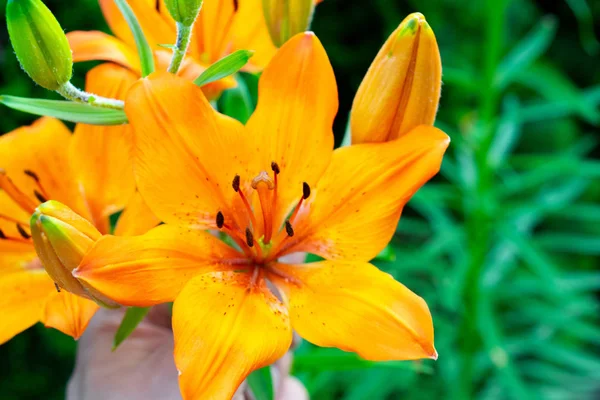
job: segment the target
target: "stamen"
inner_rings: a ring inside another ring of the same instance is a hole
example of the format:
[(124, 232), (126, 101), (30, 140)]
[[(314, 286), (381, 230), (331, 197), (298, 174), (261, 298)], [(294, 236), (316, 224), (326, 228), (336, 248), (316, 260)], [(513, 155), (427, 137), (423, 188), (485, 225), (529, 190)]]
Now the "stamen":
[[(47, 191), (45, 189), (41, 183), (39, 176), (34, 172), (30, 170), (24, 170), (24, 174), (32, 178), (35, 182), (39, 191), (40, 194), (41, 192), (42, 197), (46, 199), (50, 198)], [(36, 194), (36, 196), (39, 201), (39, 198)]]
[(16, 224), (20, 224), (25, 226), (28, 224), (26, 223), (18, 220), (18, 219), (4, 215), (0, 214), (0, 220), (4, 220), (15, 223)]
[(220, 210), (217, 214), (216, 218), (216, 222), (217, 226), (219, 229), (223, 228), (224, 224), (224, 216)]
[(7, 236), (0, 228), (0, 240), (4, 240), (16, 242), (25, 243), (30, 244), (30, 242), (31, 241), (20, 238), (11, 237)]
[(246, 236), (246, 242), (247, 244), (251, 249), (254, 245), (254, 238), (252, 233), (250, 229), (248, 227), (245, 232)]
[(34, 190), (34, 194), (37, 199), (42, 203), (44, 203), (48, 201), (46, 197), (44, 197), (41, 193), (36, 190)]
[(31, 237), (31, 235), (19, 224), (16, 225), (18, 231), (23, 238), (26, 239), (30, 239)]
[(255, 217), (251, 207), (247, 199), (242, 190), (240, 190), (240, 176), (236, 175), (233, 180), (232, 182), (232, 186), (235, 192), (239, 194), (245, 207), (251, 221), (253, 229), (257, 229), (257, 226)]
[(311, 193), (311, 189), (307, 182), (303, 182), (303, 199), (307, 200)]
[(311, 189), (309, 185), (305, 182), (303, 182), (303, 193), (302, 197), (297, 204), (292, 214), (289, 219), (290, 222), (293, 223), (299, 211), (304, 200), (305, 200), (309, 197), (311, 193)]
[(0, 239), (7, 239), (7, 237), (1, 229), (0, 230)]
[(294, 231), (292, 226), (288, 219), (287, 221), (286, 219), (285, 224), (285, 228), (286, 232), (289, 237), (293, 237), (294, 235)]
[(280, 172), (280, 170), (279, 165), (275, 162), (274, 161), (271, 163), (271, 167), (274, 174), (274, 189), (272, 201), (272, 205), (271, 209), (274, 216), (277, 215), (277, 207), (278, 185), (278, 176)]
[(58, 284), (55, 282), (54, 284), (57, 291), (59, 294), (61, 291), (61, 290)]
[(25, 195), (12, 181), (7, 175), (5, 169), (0, 169), (0, 188), (4, 190), (6, 194), (24, 210), (29, 214), (33, 213), (38, 204), (35, 203), (30, 197)]
[(277, 163), (276, 162), (272, 162), (271, 164), (271, 168), (275, 175), (279, 174), (280, 173), (280, 169)]
[(38, 182), (39, 184), (40, 180), (37, 174), (30, 170), (24, 170), (25, 175), (26, 175), (32, 178), (37, 182)]

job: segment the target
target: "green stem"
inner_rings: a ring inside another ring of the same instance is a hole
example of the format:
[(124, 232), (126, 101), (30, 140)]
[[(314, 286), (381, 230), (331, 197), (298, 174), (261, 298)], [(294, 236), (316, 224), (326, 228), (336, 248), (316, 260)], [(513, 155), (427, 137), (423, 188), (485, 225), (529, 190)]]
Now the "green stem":
[(89, 93), (77, 88), (69, 82), (68, 82), (55, 91), (67, 99), (76, 102), (83, 103), (99, 107), (122, 110), (124, 107), (124, 102), (120, 100), (104, 97)]
[(495, 116), (497, 112), (501, 94), (495, 82), (496, 70), (501, 60), (503, 44), (502, 38), (507, 2), (503, 0), (486, 0), (485, 30), (483, 46), (485, 50), (482, 79), (479, 102), (479, 136), (473, 156), (479, 174), (473, 192), (474, 201), (466, 212), (467, 231), (471, 257), (467, 272), (463, 295), (463, 301), (465, 312), (459, 336), (463, 350), (463, 360), (459, 398), (472, 398), (476, 387), (475, 358), (482, 345), (478, 320), (480, 314), (481, 294), (481, 277), (486, 258), (491, 246), (493, 232), (490, 228), (490, 216), (487, 212), (493, 186), (493, 173), (487, 161), (496, 128)]
[(173, 49), (173, 56), (169, 67), (167, 71), (176, 75), (179, 69), (187, 51), (190, 42), (192, 31), (192, 27), (183, 24), (178, 22), (177, 25), (177, 37), (175, 46)]

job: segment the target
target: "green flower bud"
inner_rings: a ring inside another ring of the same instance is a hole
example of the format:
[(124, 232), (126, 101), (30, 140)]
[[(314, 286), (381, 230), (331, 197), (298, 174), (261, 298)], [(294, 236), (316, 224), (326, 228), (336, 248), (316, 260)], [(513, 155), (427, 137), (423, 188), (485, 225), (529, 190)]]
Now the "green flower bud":
[(39, 0), (8, 0), (6, 11), (7, 24), (11, 42), (21, 66), (36, 83), (49, 90), (56, 90), (71, 80), (72, 72), (72, 53), (65, 34), (51, 11)]
[(184, 25), (185, 26), (192, 26), (196, 18), (199, 13), (202, 6), (203, 0), (165, 0), (165, 4), (171, 15), (175, 21)]
[(87, 252), (102, 235), (89, 221), (75, 213), (71, 209), (59, 202), (50, 200), (38, 206), (32, 216), (30, 222), (31, 234), (36, 251), (46, 271), (55, 282), (57, 286), (77, 295), (94, 300), (102, 306), (114, 307), (119, 305), (99, 292), (73, 276), (72, 272), (79, 264)]
[(263, 9), (266, 22), (271, 38), (276, 46), (280, 47), (293, 36), (304, 31), (308, 30), (311, 23), (315, 5), (319, 1), (313, 0), (263, 0)]

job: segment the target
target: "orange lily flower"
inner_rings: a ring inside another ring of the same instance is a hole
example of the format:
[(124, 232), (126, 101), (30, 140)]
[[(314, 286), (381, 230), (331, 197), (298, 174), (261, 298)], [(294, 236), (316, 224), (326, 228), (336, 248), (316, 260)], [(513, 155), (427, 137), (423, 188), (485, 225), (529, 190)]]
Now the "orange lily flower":
[[(150, 221), (136, 193), (130, 153), (131, 128), (127, 126), (105, 127), (77, 124), (74, 135), (58, 119), (42, 118), (30, 126), (22, 127), (0, 137), (0, 234), (0, 290), (3, 294), (0, 304), (3, 316), (0, 326), (0, 344), (41, 320), (46, 326), (55, 328), (78, 339), (98, 307), (97, 303), (62, 290), (58, 292), (37, 256), (31, 236), (29, 220), (34, 209), (41, 203), (51, 199), (60, 201), (94, 224), (101, 233), (109, 233), (109, 215), (123, 209), (130, 202), (131, 207), (119, 222), (118, 234), (139, 234), (145, 231), (133, 228), (143, 220)], [(87, 89), (96, 93), (121, 98), (137, 77), (130, 72), (116, 65), (104, 64), (89, 71)], [(136, 212), (144, 214), (144, 219), (135, 217)]]
[[(437, 172), (450, 138), (434, 127), (421, 125), (397, 140), (383, 143), (357, 145), (333, 150), (332, 124), (338, 107), (337, 88), (332, 68), (320, 41), (311, 33), (296, 35), (279, 50), (260, 77), (258, 106), (246, 126), (213, 110), (203, 93), (190, 82), (166, 73), (156, 73), (138, 82), (127, 95), (126, 110), (135, 134), (134, 162), (138, 187), (151, 210), (166, 223), (139, 237), (120, 238), (108, 235), (97, 241), (72, 274), (121, 304), (146, 306), (174, 300), (173, 327), (175, 338), (174, 355), (184, 399), (228, 399), (252, 370), (271, 364), (287, 351), (292, 341), (292, 328), (313, 344), (352, 351), (369, 360), (401, 360), (438, 357), (433, 342), (432, 318), (424, 300), (368, 262), (385, 247), (393, 235), (404, 205), (419, 188)], [(324, 257), (325, 261), (309, 264), (286, 263), (286, 256), (304, 251)], [(220, 229), (236, 244), (232, 247), (203, 229)]]
[[(191, 80), (197, 78), (208, 66), (234, 51), (241, 49), (254, 50), (255, 52), (246, 69), (254, 71), (262, 70), (276, 52), (276, 48), (270, 37), (263, 13), (262, 0), (205, 0), (195, 24), (188, 53), (182, 65), (178, 75)], [(127, 24), (113, 0), (99, 0), (102, 11), (109, 26), (116, 37), (111, 36), (99, 31), (74, 31), (67, 34), (73, 53), (73, 61), (103, 60), (117, 63), (139, 74), (141, 69), (134, 40)], [(176, 25), (163, 2), (159, 0), (127, 0), (136, 15), (151, 46), (153, 47), (158, 70), (167, 70), (173, 51), (160, 46), (176, 42)], [(209, 100), (218, 97), (222, 91), (235, 86), (235, 80), (229, 77), (202, 87)]]

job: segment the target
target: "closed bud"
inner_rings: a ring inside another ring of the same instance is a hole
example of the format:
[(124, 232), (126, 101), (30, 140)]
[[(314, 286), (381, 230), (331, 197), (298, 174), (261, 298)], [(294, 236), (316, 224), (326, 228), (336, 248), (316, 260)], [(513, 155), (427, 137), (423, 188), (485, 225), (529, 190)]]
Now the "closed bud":
[(72, 72), (72, 54), (66, 36), (58, 22), (49, 9), (39, 0), (8, 0), (6, 11), (7, 24), (11, 42), (17, 57), (22, 67), (37, 84), (49, 90), (56, 90), (71, 80)]
[(203, 0), (164, 0), (166, 6), (169, 12), (175, 21), (182, 24), (186, 26), (192, 26), (198, 15), (202, 6)]
[(311, 22), (315, 6), (315, 0), (263, 0), (263, 10), (268, 29), (273, 42), (277, 47), (281, 47), (284, 43), (294, 35), (308, 30)]
[(31, 232), (36, 251), (45, 269), (58, 287), (80, 296), (91, 299), (103, 306), (112, 307), (119, 305), (73, 276), (72, 271), (77, 268), (85, 254), (102, 235), (91, 223), (71, 210), (71, 209), (59, 202), (50, 200), (37, 207), (31, 218), (30, 224)]
[(354, 100), (351, 116), (352, 143), (381, 142), (392, 140), (400, 137), (419, 125), (433, 125), (439, 102), (441, 86), (441, 60), (434, 33), (422, 14), (415, 13), (408, 16), (390, 36), (375, 58), (361, 84)]

